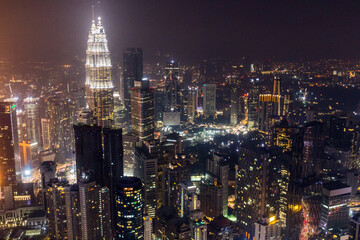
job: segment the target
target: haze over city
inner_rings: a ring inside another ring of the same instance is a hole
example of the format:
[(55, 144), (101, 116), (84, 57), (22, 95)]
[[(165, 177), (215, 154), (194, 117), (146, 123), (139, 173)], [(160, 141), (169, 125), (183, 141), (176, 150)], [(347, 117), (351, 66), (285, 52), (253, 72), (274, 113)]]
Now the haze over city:
[(360, 1), (270, 1), (200, 0), (194, 1), (130, 0), (0, 0), (0, 239), (139, 240), (356, 240), (360, 239), (360, 43)]

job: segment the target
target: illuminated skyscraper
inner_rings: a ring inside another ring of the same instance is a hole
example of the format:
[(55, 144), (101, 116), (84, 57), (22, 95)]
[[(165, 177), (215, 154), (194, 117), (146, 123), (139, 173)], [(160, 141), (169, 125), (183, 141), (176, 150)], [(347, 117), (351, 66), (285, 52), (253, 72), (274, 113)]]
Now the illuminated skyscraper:
[(177, 61), (172, 60), (172, 61), (167, 61), (165, 70), (166, 70), (165, 88), (166, 96), (165, 111), (177, 111), (180, 103), (179, 96), (180, 87), (179, 84), (179, 65)]
[(30, 97), (25, 99), (24, 100), (24, 106), (25, 116), (26, 120), (27, 136), (26, 140), (33, 144), (36, 144), (35, 149), (39, 148), (41, 142), (40, 133), (40, 125), (39, 102), (39, 98), (34, 98)]
[(132, 133), (136, 136), (141, 140), (146, 140), (146, 141), (154, 139), (154, 93), (152, 88), (149, 88), (149, 82), (146, 80), (140, 81), (142, 82), (136, 81), (135, 86), (131, 91), (131, 104), (132, 112), (131, 116), (132, 128)]
[(348, 234), (349, 226), (350, 196), (351, 198), (351, 187), (347, 185), (340, 182), (330, 182), (324, 184), (322, 190), (321, 218), (320, 221), (320, 229), (329, 237), (333, 235), (343, 236)]
[(47, 99), (49, 117), (50, 121), (50, 132), (51, 148), (55, 151), (56, 155), (56, 159), (54, 160), (58, 163), (60, 162), (63, 163), (67, 159), (72, 159), (73, 155), (74, 147), (74, 136), (73, 125), (75, 121), (76, 117), (76, 102), (70, 99), (68, 95), (59, 94), (54, 97)]
[(51, 145), (50, 123), (50, 119), (41, 119), (41, 129), (42, 141), (43, 149), (48, 150), (46, 149), (50, 149)]
[(144, 184), (144, 194), (143, 192), (144, 206), (145, 214), (153, 218), (155, 217), (155, 212), (157, 205), (157, 177), (158, 169), (157, 162), (158, 160), (156, 156), (148, 152), (148, 150), (144, 147), (138, 147), (135, 151), (135, 159), (136, 165), (134, 177), (135, 176), (139, 177)]
[(198, 103), (198, 88), (194, 86), (189, 86), (188, 89), (188, 95), (187, 108), (188, 120), (190, 121), (194, 121), (196, 117), (197, 113)]
[(93, 19), (89, 35), (86, 54), (86, 76), (85, 91), (86, 104), (93, 112), (95, 118), (99, 126), (107, 126), (111, 125), (111, 121), (113, 118), (114, 110), (113, 87), (111, 72), (112, 67), (110, 58), (110, 54), (107, 43), (106, 35), (101, 22), (100, 16), (96, 25)]
[(142, 240), (144, 237), (144, 231), (143, 208), (144, 210), (142, 193), (143, 189), (143, 185), (140, 179), (135, 177), (124, 177), (120, 179), (117, 187), (116, 194), (117, 231), (117, 239), (127, 239)]
[(1, 148), (0, 155), (0, 185), (2, 186), (11, 185), (16, 183), (16, 175), (19, 175), (19, 181), (20, 179), (20, 166), (18, 163), (16, 169), (16, 154), (18, 150), (18, 136), (17, 132), (16, 109), (16, 104), (6, 103), (2, 102), (4, 103), (0, 103), (0, 144)]
[(258, 124), (257, 119), (258, 121), (257, 112), (258, 108), (259, 88), (259, 78), (255, 78), (257, 79), (250, 79), (250, 88), (248, 96), (247, 104), (248, 114), (248, 119), (247, 124), (249, 129), (252, 129), (257, 128)]
[(261, 94), (259, 95), (258, 108), (258, 129), (263, 132), (265, 133), (269, 133), (271, 125), (270, 123), (271, 121), (271, 117), (274, 116), (279, 116), (278, 112), (280, 111), (279, 105), (280, 103), (280, 95), (265, 94)]

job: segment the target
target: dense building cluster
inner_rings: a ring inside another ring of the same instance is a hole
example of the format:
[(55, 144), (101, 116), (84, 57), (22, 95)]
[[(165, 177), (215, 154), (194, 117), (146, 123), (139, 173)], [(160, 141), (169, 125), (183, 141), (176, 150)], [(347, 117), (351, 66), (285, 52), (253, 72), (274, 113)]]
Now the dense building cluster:
[(0, 239), (136, 239), (143, 240), (164, 239), (223, 240), (227, 239), (258, 240), (360, 239), (360, 204), (359, 179), (360, 157), (360, 134), (359, 101), (353, 97), (360, 92), (359, 63), (330, 60), (301, 63), (258, 61), (242, 58), (236, 62), (211, 58), (194, 65), (183, 65), (167, 54), (158, 54), (155, 63), (143, 63), (143, 50), (139, 48), (124, 48), (122, 64), (118, 64), (119, 59), (111, 59), (107, 38), (101, 18), (92, 20), (88, 37), (86, 54), (71, 65), (56, 66), (49, 63), (18, 63), (21, 70), (13, 69), (10, 61), (0, 61), (0, 118)]

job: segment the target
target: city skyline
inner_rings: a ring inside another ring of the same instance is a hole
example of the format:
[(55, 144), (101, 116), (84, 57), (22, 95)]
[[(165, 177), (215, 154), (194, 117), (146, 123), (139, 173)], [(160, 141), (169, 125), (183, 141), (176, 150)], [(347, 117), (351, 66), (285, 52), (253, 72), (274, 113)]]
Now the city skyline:
[(4, 15), (6, 20), (2, 26), (3, 8), (0, 8), (0, 56), (0, 239), (139, 240), (165, 239), (170, 240), (332, 240), (360, 239), (360, 100), (360, 59), (356, 47), (358, 33), (352, 30), (358, 12), (355, 3), (322, 2), (236, 1), (133, 1), (121, 0), (33, 1), (23, 0), (21, 5), (15, 1), (5, 3), (9, 9)]

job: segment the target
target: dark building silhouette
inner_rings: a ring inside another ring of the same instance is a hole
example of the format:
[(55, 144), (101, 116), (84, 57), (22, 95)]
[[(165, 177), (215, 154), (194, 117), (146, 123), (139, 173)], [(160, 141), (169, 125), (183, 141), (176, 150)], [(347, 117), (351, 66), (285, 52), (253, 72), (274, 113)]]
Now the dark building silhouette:
[(86, 180), (90, 180), (96, 182), (97, 185), (108, 188), (110, 193), (110, 204), (112, 224), (113, 230), (115, 230), (115, 194), (116, 184), (123, 175), (123, 154), (122, 133), (122, 129), (117, 129), (103, 128), (98, 126), (82, 125), (74, 125), (75, 135), (76, 162), (77, 174), (77, 181), (80, 182)]
[(143, 77), (143, 56), (142, 49), (140, 48), (128, 48), (124, 50), (123, 57), (123, 68), (124, 90), (124, 103), (126, 110), (128, 114), (128, 120), (130, 119), (131, 109), (131, 90), (134, 86), (135, 81), (141, 81)]
[(16, 171), (20, 171), (20, 169), (16, 169), (16, 151), (18, 148), (18, 135), (17, 131), (16, 108), (16, 104), (2, 102), (0, 105), (0, 144), (1, 148), (0, 155), (0, 186), (12, 185), (16, 184)]

